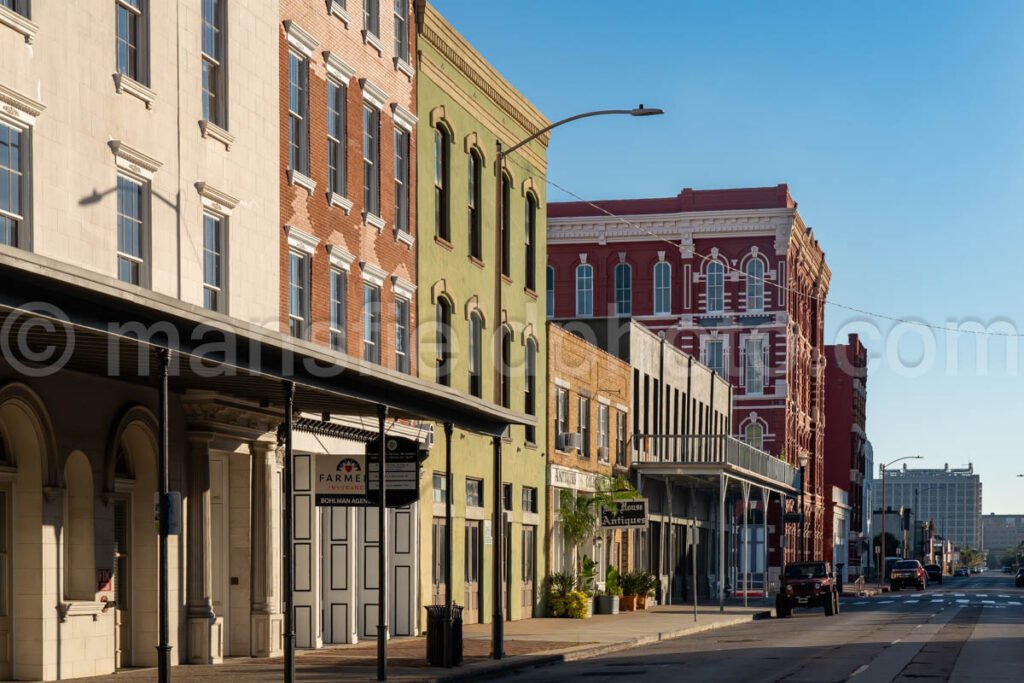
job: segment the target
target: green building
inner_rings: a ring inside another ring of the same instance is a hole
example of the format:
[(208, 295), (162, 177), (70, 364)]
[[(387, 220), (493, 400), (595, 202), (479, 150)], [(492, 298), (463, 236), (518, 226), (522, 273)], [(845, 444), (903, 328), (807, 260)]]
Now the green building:
[[(550, 123), (485, 60), (433, 7), (418, 1), (417, 171), (418, 217), (418, 335), (420, 376), (538, 417), (535, 427), (516, 426), (501, 441), (505, 552), (504, 617), (513, 620), (534, 616), (541, 604), (544, 560), (546, 436), (545, 268), (546, 260), (546, 134), (506, 158), (501, 183), (503, 240), (496, 229), (498, 187), (497, 142), (509, 148)], [(441, 604), (445, 598), (445, 495), (452, 495), (452, 599), (464, 607), (465, 623), (491, 622), (494, 611), (493, 564), (495, 459), (491, 439), (456, 430), (452, 436), (452, 491), (445, 488), (445, 434), (440, 424), (421, 482), (420, 594), (426, 604)], [(420, 612), (421, 628), (425, 623), (425, 610)]]

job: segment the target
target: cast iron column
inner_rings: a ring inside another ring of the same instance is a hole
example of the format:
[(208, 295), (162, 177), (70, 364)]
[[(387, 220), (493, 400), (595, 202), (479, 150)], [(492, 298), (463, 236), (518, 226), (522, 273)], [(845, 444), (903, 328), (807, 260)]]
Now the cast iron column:
[(168, 372), (171, 352), (165, 348), (161, 348), (156, 351), (159, 363), (159, 382), (158, 415), (160, 434), (158, 448), (158, 482), (160, 498), (159, 539), (159, 596), (158, 600), (159, 620), (158, 663), (158, 679), (160, 683), (170, 683), (171, 649), (169, 638), (170, 629), (169, 620), (169, 477)]
[(492, 639), (492, 657), (497, 660), (503, 658), (504, 617), (503, 610), (504, 594), (503, 585), (504, 523), (502, 485), (502, 436), (493, 436), (492, 441), (494, 456), (494, 483), (493, 504), (494, 508), (493, 555), (493, 584)]
[(386, 451), (385, 432), (388, 409), (386, 405), (378, 405), (379, 445), (379, 493), (378, 516), (378, 566), (379, 572), (377, 665), (377, 681), (387, 681), (387, 670), (386, 666), (387, 654), (388, 625), (387, 556), (388, 547), (386, 503)]
[(293, 381), (284, 381), (284, 417), (283, 426), (285, 450), (283, 468), (283, 480), (284, 494), (282, 498), (283, 518), (283, 556), (285, 561), (283, 571), (284, 629), (284, 683), (291, 683), (295, 682), (295, 638), (294, 615), (294, 565), (293, 538), (293, 502), (292, 498), (293, 480), (293, 417), (294, 385)]
[(445, 620), (444, 643), (444, 667), (452, 667), (454, 656), (452, 649), (453, 642), (452, 633), (453, 584), (452, 571), (452, 547), (453, 531), (452, 508), (453, 502), (452, 445), (453, 423), (444, 422), (445, 444), (446, 491), (445, 502), (445, 547), (444, 551), (445, 571)]

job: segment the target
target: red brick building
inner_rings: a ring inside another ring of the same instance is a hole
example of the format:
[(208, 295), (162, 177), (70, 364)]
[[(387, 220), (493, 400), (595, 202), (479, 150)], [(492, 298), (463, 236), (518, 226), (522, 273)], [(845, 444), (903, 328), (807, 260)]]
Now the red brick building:
[[(849, 537), (847, 543), (847, 576), (852, 579), (862, 574), (861, 540), (864, 534), (865, 510), (864, 481), (872, 475), (866, 468), (866, 419), (867, 351), (856, 334), (850, 334), (846, 345), (826, 345), (825, 407), (827, 428), (825, 442), (825, 486), (827, 491), (833, 486), (848, 491), (849, 519)], [(833, 528), (834, 505), (828, 506), (825, 528)], [(831, 537), (826, 537), (825, 557), (832, 557)]]
[[(632, 316), (729, 379), (734, 386), (733, 431), (739, 437), (799, 467), (801, 455), (807, 455), (805, 555), (821, 556), (827, 494), (824, 487), (823, 306), (831, 274), (813, 231), (805, 225), (786, 184), (773, 187), (699, 191), (686, 188), (676, 197), (614, 201), (553, 203), (549, 205), (548, 312), (555, 318)], [(789, 529), (788, 554), (792, 558), (799, 548), (796, 527)]]

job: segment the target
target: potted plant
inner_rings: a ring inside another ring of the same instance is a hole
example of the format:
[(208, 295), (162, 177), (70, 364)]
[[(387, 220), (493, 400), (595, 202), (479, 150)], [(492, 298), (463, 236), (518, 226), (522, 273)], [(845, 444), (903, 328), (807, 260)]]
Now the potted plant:
[(620, 587), (622, 594), (620, 601), (620, 611), (625, 612), (631, 612), (636, 610), (637, 596), (640, 589), (640, 573), (636, 571), (622, 573), (620, 581)]
[(554, 617), (561, 617), (567, 615), (568, 607), (568, 595), (574, 591), (576, 581), (574, 576), (569, 572), (554, 572), (548, 578), (549, 589), (547, 602), (549, 616)]
[(643, 570), (639, 574), (637, 582), (637, 596), (636, 609), (641, 610), (647, 610), (647, 605), (648, 597), (654, 597), (659, 579), (651, 573)]
[(581, 570), (577, 578), (576, 586), (576, 590), (584, 595), (586, 598), (588, 609), (587, 617), (593, 616), (594, 610), (595, 584), (596, 563), (589, 556), (583, 555), (581, 562)]
[(618, 614), (620, 609), (620, 603), (621, 589), (619, 585), (619, 575), (615, 567), (609, 565), (606, 575), (605, 588), (602, 594), (597, 597), (597, 614)]

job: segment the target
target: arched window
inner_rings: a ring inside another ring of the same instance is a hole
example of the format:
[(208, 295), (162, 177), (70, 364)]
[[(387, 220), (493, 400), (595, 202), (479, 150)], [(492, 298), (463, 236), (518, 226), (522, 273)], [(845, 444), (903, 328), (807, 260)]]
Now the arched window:
[(450, 143), (450, 138), (446, 129), (439, 124), (434, 130), (434, 188), (435, 210), (435, 235), (450, 242), (449, 209), (449, 189), (448, 176), (449, 164), (448, 159)]
[(763, 450), (763, 438), (764, 434), (763, 427), (758, 421), (752, 421), (745, 427), (745, 440), (750, 446), (759, 450)]
[(656, 264), (654, 268), (654, 315), (669, 315), (671, 312), (671, 266), (668, 262), (662, 261)]
[[(536, 415), (536, 371), (537, 343), (533, 338), (529, 338), (526, 343), (525, 362), (525, 380), (524, 403), (524, 411), (529, 415)], [(525, 437), (527, 442), (534, 443), (536, 439), (535, 427), (531, 426), (527, 426), (525, 430)]]
[(706, 313), (721, 313), (724, 309), (724, 269), (721, 263), (717, 261), (712, 261), (708, 263), (706, 273)]
[(511, 408), (511, 360), (512, 332), (508, 326), (502, 326), (501, 355), (501, 405), (506, 408)]
[(450, 386), (451, 364), (451, 328), (452, 306), (449, 300), (439, 296), (436, 307), (436, 360), (437, 366), (436, 379), (439, 384)]
[(536, 288), (535, 278), (536, 262), (536, 247), (537, 237), (536, 233), (537, 199), (532, 192), (527, 194), (525, 214), (525, 287), (533, 292)]
[(591, 265), (587, 264), (579, 264), (576, 269), (576, 315), (589, 317), (593, 315), (593, 269)]
[(472, 395), (478, 397), (482, 397), (482, 335), (483, 321), (479, 312), (473, 311), (469, 318), (469, 390)]
[(630, 316), (632, 313), (632, 297), (631, 266), (626, 263), (619, 263), (615, 268), (614, 275), (616, 316)]
[(94, 536), (94, 493), (92, 468), (87, 456), (78, 450), (69, 456), (65, 468), (66, 497), (64, 546), (65, 554), (65, 597), (70, 600), (95, 600), (95, 580), (96, 574)]
[(501, 274), (507, 276), (511, 276), (510, 262), (511, 206), (511, 191), (512, 183), (511, 179), (507, 174), (503, 174), (501, 187), (502, 199), (502, 227), (501, 250)]
[(546, 269), (546, 299), (547, 317), (550, 318), (554, 317), (555, 307), (554, 274), (554, 270), (553, 266), (548, 265)]
[(481, 192), (481, 176), (482, 162), (478, 152), (474, 149), (470, 151), (468, 171), (468, 221), (470, 254), (475, 258), (482, 260), (482, 230), (481, 217), (482, 213)]
[(747, 311), (759, 312), (764, 310), (764, 262), (757, 258), (753, 258), (746, 264), (746, 307)]

